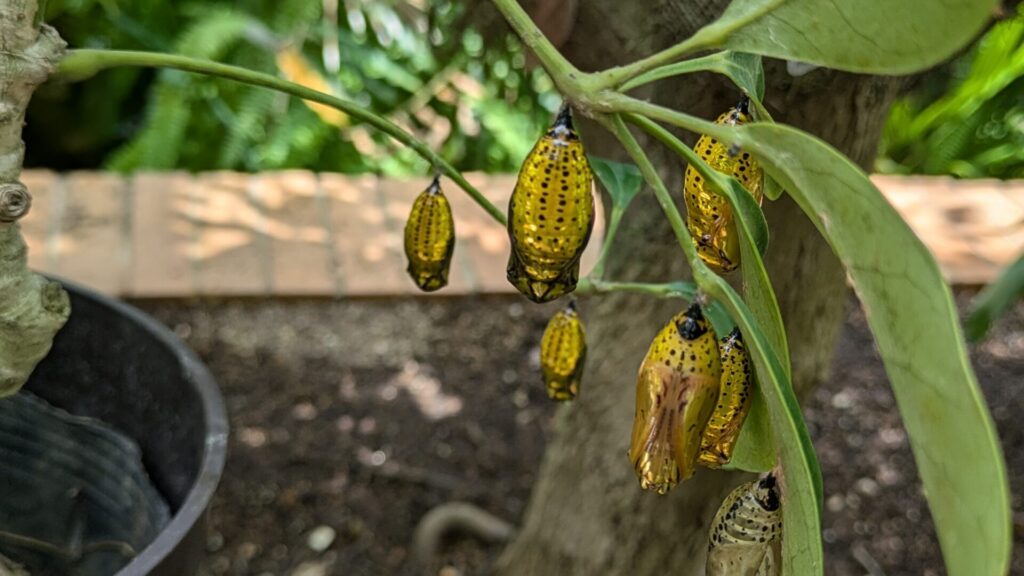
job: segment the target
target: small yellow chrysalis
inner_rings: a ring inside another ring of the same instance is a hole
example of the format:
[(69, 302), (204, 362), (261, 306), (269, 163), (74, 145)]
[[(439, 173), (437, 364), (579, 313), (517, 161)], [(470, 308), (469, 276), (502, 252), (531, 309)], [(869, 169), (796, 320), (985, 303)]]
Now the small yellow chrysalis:
[(717, 468), (726, 464), (731, 460), (734, 447), (750, 408), (751, 400), (751, 363), (740, 333), (737, 328), (719, 342), (722, 370), (720, 392), (714, 411), (704, 431), (701, 443), (700, 463), (708, 467)]
[(652, 489), (663, 494), (676, 485), (680, 478), (685, 479), (693, 475), (697, 464), (702, 432), (710, 417), (717, 398), (721, 372), (718, 344), (713, 330), (703, 315), (699, 304), (695, 303), (686, 311), (676, 315), (655, 337), (640, 368), (636, 391), (636, 406), (629, 455), (643, 489)]
[(449, 269), (455, 241), (454, 222), (450, 206), (440, 187), (439, 177), (435, 177), (430, 186), (418, 196), (414, 202), (404, 230), (404, 248), (408, 263), (407, 271), (420, 289), (427, 292), (438, 290), (447, 284)]
[[(720, 271), (731, 271), (739, 265), (740, 251), (736, 226), (728, 200), (714, 192), (692, 165), (687, 167), (685, 174), (684, 199), (687, 209), (687, 226), (700, 256), (706, 264)], [(763, 170), (748, 152), (732, 150), (720, 141), (708, 135), (702, 135), (693, 149), (714, 170), (736, 178), (760, 205), (763, 198)], [(749, 100), (745, 96), (738, 106), (721, 115), (715, 123), (735, 126), (750, 122)]]
[(509, 204), (508, 223), (511, 251), (507, 269), (507, 278), (517, 290), (535, 302), (547, 302), (573, 291), (578, 279), (580, 258), (589, 239), (594, 224), (593, 176), (581, 142), (573, 127), (570, 108), (565, 105), (549, 130), (541, 137), (523, 163)]
[(540, 351), (542, 373), (549, 398), (560, 401), (573, 400), (578, 393), (586, 355), (586, 343), (585, 332), (574, 302), (570, 302), (566, 308), (556, 313), (548, 323), (541, 340)]
[(709, 536), (709, 547), (705, 576), (779, 576), (782, 567), (781, 544), (783, 525), (780, 496), (777, 490), (775, 476), (768, 474), (758, 481), (748, 482), (738, 487), (724, 500), (714, 518)]

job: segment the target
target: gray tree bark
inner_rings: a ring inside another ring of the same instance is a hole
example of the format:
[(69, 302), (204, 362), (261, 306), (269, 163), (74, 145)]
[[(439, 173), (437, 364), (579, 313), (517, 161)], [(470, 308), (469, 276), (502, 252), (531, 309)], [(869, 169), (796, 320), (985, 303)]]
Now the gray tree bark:
[(35, 366), (50, 349), (54, 335), (63, 326), (70, 312), (68, 297), (61, 286), (31, 272), (26, 265), (26, 249), (17, 220), (27, 213), (31, 203), (31, 194), (19, 180), (24, 153), (21, 135), (26, 109), (36, 87), (47, 79), (64, 52), (65, 45), (53, 27), (36, 24), (37, 0), (0, 0), (0, 398), (17, 392), (28, 378)]
[[(559, 411), (554, 432), (518, 536), (501, 556), (496, 571), (503, 575), (702, 575), (708, 525), (721, 500), (742, 479), (736, 474), (703, 470), (665, 496), (642, 492), (626, 455), (633, 412), (636, 371), (655, 332), (684, 304), (641, 296), (618, 294), (582, 302), (591, 351), (579, 398)], [(779, 298), (792, 352), (794, 383), (804, 393), (826, 377), (846, 300), (845, 275), (830, 249), (793, 201), (785, 197), (764, 207), (773, 234), (766, 261)], [(767, 62), (768, 106), (776, 119), (822, 137), (865, 168), (871, 165), (886, 112), (901, 85), (900, 79), (856, 76), (819, 69), (797, 79), (786, 75), (784, 62)], [(719, 15), (727, 0), (590, 0), (579, 3), (563, 52), (582, 70), (596, 70), (627, 63), (679, 41)], [(608, 278), (618, 280), (666, 281), (686, 277), (687, 267), (673, 235), (652, 194), (641, 194), (627, 215), (608, 263)], [(737, 101), (739, 92), (726, 81), (713, 75), (690, 75), (657, 84), (641, 95), (655, 102), (712, 119)], [(681, 190), (684, 164), (653, 141), (642, 140), (672, 190)], [(606, 157), (625, 157), (615, 142), (596, 125), (583, 123), (584, 139), (591, 153)], [(697, 136), (679, 134), (692, 143)]]

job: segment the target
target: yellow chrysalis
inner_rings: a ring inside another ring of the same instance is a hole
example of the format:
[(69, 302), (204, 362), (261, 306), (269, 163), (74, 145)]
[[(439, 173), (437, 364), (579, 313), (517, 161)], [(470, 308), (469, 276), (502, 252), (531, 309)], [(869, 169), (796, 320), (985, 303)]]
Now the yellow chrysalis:
[(429, 292), (437, 290), (446, 285), (455, 241), (454, 222), (450, 206), (440, 187), (439, 177), (435, 177), (431, 185), (417, 197), (413, 204), (404, 232), (404, 248), (408, 263), (407, 271), (420, 289)]
[(758, 481), (748, 482), (738, 487), (724, 500), (714, 518), (709, 536), (709, 547), (705, 576), (779, 576), (782, 567), (781, 552), (782, 525), (781, 503), (774, 476), (769, 474)]
[(516, 289), (535, 302), (547, 302), (573, 291), (578, 279), (580, 259), (592, 230), (595, 210), (592, 193), (593, 176), (581, 142), (573, 127), (570, 108), (565, 106), (549, 130), (538, 141), (522, 165), (509, 205), (508, 231), (511, 242), (511, 251), (506, 275)]
[(719, 396), (711, 417), (704, 431), (701, 443), (700, 463), (711, 468), (717, 468), (728, 463), (731, 459), (735, 444), (750, 408), (751, 398), (751, 366), (750, 359), (738, 329), (734, 329), (730, 334), (719, 342), (722, 370), (721, 382)]
[[(687, 226), (701, 258), (710, 266), (720, 271), (731, 271), (739, 265), (740, 253), (736, 225), (727, 199), (715, 193), (692, 165), (687, 167), (685, 174), (684, 199), (687, 209)], [(763, 170), (748, 152), (732, 150), (720, 141), (708, 135), (703, 135), (693, 148), (712, 169), (736, 178), (760, 205), (763, 198)], [(749, 100), (745, 97), (738, 106), (723, 114), (716, 120), (716, 124), (739, 125), (750, 121)]]
[(554, 315), (549, 322), (543, 334), (540, 347), (541, 368), (548, 395), (551, 399), (561, 401), (574, 399), (578, 393), (586, 354), (586, 340), (583, 326), (574, 302), (570, 302), (568, 306)]
[(717, 398), (721, 372), (718, 344), (713, 330), (703, 315), (699, 304), (695, 303), (686, 311), (676, 315), (655, 337), (640, 368), (636, 391), (636, 406), (629, 454), (642, 488), (655, 490), (663, 494), (676, 485), (680, 478), (685, 479), (693, 475), (697, 464), (702, 432), (710, 417)]

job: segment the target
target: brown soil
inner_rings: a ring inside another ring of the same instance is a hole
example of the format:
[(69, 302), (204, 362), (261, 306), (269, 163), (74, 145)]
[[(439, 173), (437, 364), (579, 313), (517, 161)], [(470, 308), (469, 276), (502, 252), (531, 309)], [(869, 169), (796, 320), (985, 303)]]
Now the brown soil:
[[(233, 428), (227, 467), (212, 509), (207, 575), (413, 574), (409, 547), (415, 522), (432, 507), (448, 500), (466, 500), (515, 523), (524, 509), (555, 411), (539, 384), (535, 346), (552, 307), (534, 306), (512, 297), (372, 301), (146, 302), (140, 306), (170, 326), (207, 362), (222, 387)], [(943, 575), (940, 555), (895, 404), (860, 311), (853, 305), (835, 360), (835, 377), (809, 399), (805, 412), (822, 462), (826, 491), (825, 534), (828, 574)], [(1024, 489), (1024, 454), (1014, 448), (1024, 443), (1024, 386), (1024, 304), (971, 354), (1001, 434), (1015, 493)], [(442, 551), (447, 574), (482, 574), (501, 548), (453, 537)], [(324, 552), (311, 549), (311, 541), (331, 531), (336, 535)], [(1017, 544), (1014, 573), (1024, 573), (1024, 546)]]

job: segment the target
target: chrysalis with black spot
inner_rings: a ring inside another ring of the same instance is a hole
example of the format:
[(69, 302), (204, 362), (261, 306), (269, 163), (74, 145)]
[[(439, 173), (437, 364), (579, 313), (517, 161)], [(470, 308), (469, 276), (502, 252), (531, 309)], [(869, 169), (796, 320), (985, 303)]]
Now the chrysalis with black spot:
[(694, 303), (686, 311), (676, 315), (655, 337), (639, 370), (636, 392), (636, 406), (629, 455), (642, 488), (651, 489), (663, 494), (676, 485), (680, 479), (690, 478), (696, 469), (702, 433), (711, 415), (718, 393), (721, 369), (717, 339), (699, 304)]
[(587, 350), (584, 328), (574, 302), (570, 302), (566, 308), (556, 313), (549, 321), (541, 339), (540, 354), (542, 373), (549, 398), (560, 401), (571, 400), (578, 394)]
[(447, 284), (450, 264), (455, 242), (454, 223), (450, 205), (441, 189), (439, 177), (435, 177), (430, 186), (418, 196), (414, 202), (404, 230), (404, 248), (408, 263), (407, 270), (413, 280), (420, 289), (427, 292), (436, 291)]
[(709, 536), (709, 546), (705, 576), (779, 576), (782, 570), (781, 545), (783, 525), (780, 497), (774, 475), (768, 474), (758, 481), (746, 483), (738, 487), (724, 500), (714, 518)]
[[(687, 226), (696, 246), (699, 255), (706, 264), (720, 271), (731, 271), (740, 264), (740, 251), (738, 234), (731, 207), (725, 197), (717, 195), (691, 164), (685, 171), (684, 198), (687, 209)], [(694, 147), (695, 152), (714, 170), (736, 178), (760, 205), (763, 198), (763, 171), (759, 164), (748, 152), (731, 149), (719, 140), (708, 135), (702, 135)], [(737, 126), (750, 121), (749, 100), (745, 97), (739, 104), (716, 119), (717, 124)]]
[(719, 342), (722, 371), (720, 390), (715, 408), (704, 431), (701, 444), (700, 463), (711, 468), (717, 468), (726, 464), (731, 460), (732, 454), (743, 424), (750, 410), (751, 398), (751, 362), (740, 333), (737, 328)]
[(549, 130), (541, 137), (523, 163), (509, 204), (508, 223), (511, 251), (507, 269), (507, 278), (517, 290), (535, 302), (547, 302), (573, 291), (577, 284), (581, 256), (588, 241), (594, 224), (593, 176), (580, 139), (573, 126), (570, 108), (565, 105)]

